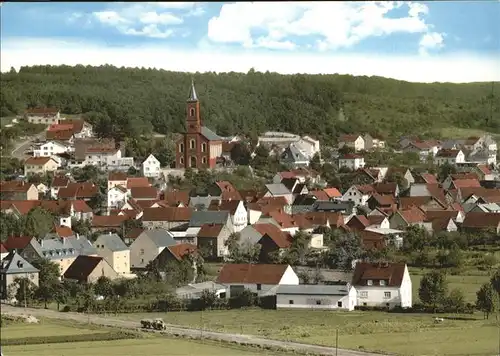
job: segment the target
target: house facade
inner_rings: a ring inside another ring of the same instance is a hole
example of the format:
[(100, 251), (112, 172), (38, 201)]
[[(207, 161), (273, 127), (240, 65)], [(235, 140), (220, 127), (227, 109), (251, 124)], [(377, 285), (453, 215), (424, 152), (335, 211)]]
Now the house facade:
[(280, 285), (277, 290), (276, 295), (276, 309), (302, 309), (315, 310), (319, 309), (334, 310), (344, 310), (351, 311), (355, 308), (357, 301), (356, 289), (349, 285)]
[(169, 231), (162, 229), (155, 229), (151, 230), (145, 230), (136, 238), (130, 246), (130, 268), (142, 269), (146, 267), (148, 263), (155, 259), (167, 246), (175, 245), (176, 242), (173, 236)]
[(357, 292), (357, 306), (363, 306), (384, 307), (393, 308), (397, 306), (409, 309), (412, 305), (412, 284), (409, 272), (405, 263), (373, 263), (357, 262), (353, 274), (352, 284), (355, 288)]
[(186, 111), (186, 132), (176, 142), (176, 168), (216, 168), (217, 158), (222, 156), (222, 138), (203, 125), (201, 117), (200, 104), (193, 82), (187, 102)]
[(160, 177), (162, 170), (161, 172), (161, 168), (160, 161), (152, 154), (150, 154), (142, 164), (142, 172), (145, 177), (158, 178)]
[(43, 175), (49, 172), (55, 172), (59, 166), (58, 162), (54, 159), (50, 157), (30, 157), (25, 161), (24, 166), (24, 176), (39, 175)]
[(341, 156), (339, 159), (339, 168), (346, 168), (354, 171), (364, 167), (365, 166), (365, 162), (364, 157), (354, 154), (348, 154)]
[(94, 244), (97, 250), (98, 255), (106, 260), (113, 269), (116, 272), (120, 275), (130, 275), (130, 251), (128, 247), (118, 235), (110, 233), (101, 235), (97, 238)]
[(33, 156), (36, 157), (49, 157), (55, 155), (62, 154), (67, 152), (70, 150), (69, 147), (62, 143), (55, 141), (50, 141), (42, 144), (36, 147), (33, 151)]
[(46, 125), (57, 124), (61, 118), (59, 110), (52, 108), (35, 108), (31, 109), (27, 109), (25, 113), (25, 117), (29, 123), (38, 124), (42, 124)]
[(0, 299), (7, 299), (8, 295), (9, 287), (14, 283), (17, 278), (26, 278), (37, 286), (39, 285), (39, 270), (34, 267), (14, 250), (0, 261)]
[(446, 149), (440, 149), (442, 150), (438, 151), (434, 158), (434, 164), (439, 165), (447, 164), (454, 165), (461, 163), (465, 163), (465, 156), (462, 150)]
[(339, 139), (338, 147), (339, 149), (345, 146), (352, 148), (355, 152), (357, 152), (365, 149), (365, 142), (363, 136), (359, 135), (342, 135)]

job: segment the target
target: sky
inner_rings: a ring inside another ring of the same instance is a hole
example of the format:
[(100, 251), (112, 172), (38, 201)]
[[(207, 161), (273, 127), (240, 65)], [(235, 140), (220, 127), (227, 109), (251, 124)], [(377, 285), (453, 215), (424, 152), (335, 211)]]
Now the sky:
[(415, 82), (467, 82), (500, 80), (500, 0), (486, 1), (382, 2), (244, 2), (233, 3), (213, 2), (61, 2), (1, 3), (1, 42), (0, 63), (2, 72), (23, 66), (51, 64), (56, 65), (96, 65), (111, 64), (115, 66), (157, 68), (168, 70), (190, 72), (247, 72), (251, 69), (285, 74), (302, 73), (345, 74), (387, 77)]

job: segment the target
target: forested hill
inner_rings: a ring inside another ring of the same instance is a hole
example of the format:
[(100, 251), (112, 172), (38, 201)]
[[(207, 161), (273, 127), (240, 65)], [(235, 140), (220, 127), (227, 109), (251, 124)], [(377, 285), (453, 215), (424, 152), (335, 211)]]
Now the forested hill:
[[(450, 84), (418, 84), (377, 77), (358, 77), (347, 75), (284, 75), (251, 71), (247, 74), (233, 73), (195, 73), (194, 78), (201, 103), (203, 122), (223, 135), (238, 133), (258, 133), (267, 130), (279, 130), (311, 134), (326, 139), (344, 132), (365, 131), (384, 137), (449, 127), (476, 128), (496, 132), (500, 130), (500, 101), (497, 94), (491, 97), (492, 83)], [(95, 124), (112, 127), (114, 131), (129, 136), (155, 131), (165, 133), (183, 131), (185, 105), (192, 74), (150, 69), (129, 69), (110, 66), (34, 66), (1, 74), (0, 116), (10, 116), (23, 113), (25, 108), (43, 106), (57, 107), (65, 114), (88, 113), (87, 117)], [(490, 121), (490, 106), (493, 102), (493, 119)]]

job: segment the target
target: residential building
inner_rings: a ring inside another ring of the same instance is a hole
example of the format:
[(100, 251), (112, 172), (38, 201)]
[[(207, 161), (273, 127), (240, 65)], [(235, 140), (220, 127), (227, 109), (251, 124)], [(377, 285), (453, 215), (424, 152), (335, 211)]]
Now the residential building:
[(219, 259), (223, 258), (228, 255), (229, 252), (226, 243), (227, 240), (231, 234), (231, 231), (223, 224), (208, 223), (210, 224), (203, 224), (197, 234), (197, 244), (198, 250), (203, 251), (206, 255), (205, 259), (209, 258), (214, 259), (216, 258)]
[(22, 181), (12, 180), (14, 181), (4, 181), (0, 182), (0, 192), (1, 200), (39, 200), (39, 192), (35, 185), (33, 184)]
[(181, 225), (189, 223), (191, 219), (194, 212), (192, 208), (184, 207), (160, 207), (158, 208), (144, 208), (142, 218), (143, 226), (147, 229), (156, 229), (160, 228), (169, 230), (177, 227)]
[(440, 149), (436, 154), (434, 158), (434, 164), (438, 165), (442, 165), (446, 163), (450, 164), (451, 165), (455, 165), (459, 163), (465, 163), (465, 156), (462, 150), (450, 149)]
[(267, 190), (263, 197), (265, 198), (269, 197), (273, 197), (275, 198), (280, 197), (284, 197), (290, 206), (293, 202), (294, 197), (292, 192), (282, 183), (278, 183), (278, 184), (273, 183), (271, 184), (267, 184), (265, 185)]
[(200, 104), (193, 82), (191, 88), (186, 107), (186, 132), (176, 141), (176, 168), (185, 168), (189, 167), (194, 168), (214, 168), (217, 162), (217, 158), (222, 156), (222, 143), (223, 139), (203, 125), (200, 109)]
[(412, 305), (412, 283), (407, 266), (403, 263), (373, 263), (359, 262), (355, 265), (352, 282), (352, 286), (357, 290), (357, 306), (373, 306), (393, 308), (397, 306), (409, 309)]
[(340, 136), (338, 143), (338, 147), (339, 149), (345, 146), (352, 148), (355, 152), (365, 150), (365, 142), (363, 136), (355, 134), (351, 135), (344, 135)]
[(79, 255), (74, 261), (68, 269), (62, 275), (65, 280), (73, 280), (78, 282), (91, 283), (95, 283), (102, 276), (106, 277), (113, 280), (121, 277), (104, 258), (96, 256), (91, 256)]
[(276, 309), (304, 309), (313, 310), (317, 309), (336, 310), (345, 310), (352, 311), (356, 305), (357, 301), (356, 289), (349, 285), (307, 285), (302, 284), (298, 285), (279, 285), (276, 292)]
[(149, 230), (144, 230), (133, 242), (130, 246), (130, 264), (131, 268), (139, 269), (143, 269), (163, 251), (168, 246), (176, 245), (176, 242), (171, 232), (164, 229), (153, 229)]
[(239, 200), (213, 200), (211, 204), (209, 205), (208, 210), (213, 211), (229, 211), (232, 223), (234, 232), (239, 232), (248, 225), (248, 213), (244, 205), (243, 201)]
[(356, 154), (345, 154), (347, 155), (340, 156), (339, 159), (339, 168), (347, 168), (354, 171), (364, 167), (365, 166), (365, 162), (364, 157), (361, 156)]
[[(39, 285), (39, 270), (34, 267), (14, 250), (0, 261), (0, 299), (4, 300), (8, 298), (8, 294), (9, 288), (17, 278), (26, 278), (37, 286)], [(11, 292), (15, 293), (15, 289)]]
[(293, 270), (291, 266), (287, 265), (269, 264), (225, 264), (221, 269), (215, 283), (227, 285), (226, 299), (237, 295), (246, 289), (260, 296), (272, 295), (276, 295), (276, 291), (280, 285), (299, 285), (299, 278)]
[(212, 281), (204, 281), (206, 282), (195, 283), (191, 283), (185, 286), (176, 289), (176, 294), (178, 298), (183, 299), (199, 299), (203, 294), (205, 290), (210, 290), (208, 291), (214, 292), (217, 298), (226, 298), (225, 293), (226, 295), (226, 286), (222, 285), (223, 284), (218, 284)]
[(59, 168), (59, 164), (54, 158), (50, 157), (30, 157), (25, 161), (24, 166), (24, 176), (37, 175), (43, 175), (49, 172), (55, 172)]
[(117, 234), (110, 233), (98, 236), (94, 244), (96, 248), (98, 255), (106, 260), (113, 269), (116, 272), (120, 275), (130, 275), (130, 252), (129, 248)]
[(33, 156), (36, 157), (50, 157), (54, 155), (62, 154), (68, 152), (71, 148), (65, 144), (61, 142), (55, 141), (49, 141), (44, 143), (43, 143), (35, 147), (33, 151)]
[(142, 172), (145, 177), (158, 178), (160, 177), (162, 170), (161, 172), (161, 168), (160, 161), (152, 154), (150, 154), (142, 164)]
[(490, 231), (499, 234), (500, 232), (500, 213), (484, 212), (468, 212), (465, 216), (465, 218), (461, 226), (463, 231), (472, 232), (479, 232)]
[(369, 198), (375, 193), (375, 189), (370, 185), (353, 185), (345, 192), (342, 198), (342, 201), (350, 201), (354, 202), (355, 206), (363, 206), (367, 205)]
[(25, 111), (25, 117), (29, 123), (38, 124), (42, 124), (46, 125), (57, 124), (61, 118), (59, 110), (55, 108), (33, 108)]
[[(108, 177), (108, 190), (112, 189), (114, 187), (119, 185), (120, 186), (127, 187), (128, 178), (126, 173), (122, 172), (109, 172)], [(147, 182), (147, 186), (149, 186), (149, 182)]]
[(121, 185), (117, 185), (107, 191), (107, 204), (108, 208), (120, 208), (127, 202), (128, 198), (128, 192), (126, 188)]

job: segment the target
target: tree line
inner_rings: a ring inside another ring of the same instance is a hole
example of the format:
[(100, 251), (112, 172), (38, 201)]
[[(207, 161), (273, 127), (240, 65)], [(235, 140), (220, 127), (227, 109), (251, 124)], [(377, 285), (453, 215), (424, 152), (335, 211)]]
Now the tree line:
[[(358, 77), (347, 75), (286, 75), (251, 70), (247, 73), (195, 73), (194, 78), (201, 102), (202, 116), (205, 124), (222, 135), (260, 133), (267, 130), (289, 131), (329, 139), (340, 133), (363, 131), (379, 136), (392, 136), (412, 132), (416, 129), (454, 126), (496, 130), (500, 127), (500, 106), (496, 95), (491, 90), (491, 83), (449, 84), (427, 84), (411, 83), (378, 77)], [(185, 101), (188, 95), (191, 74), (151, 69), (118, 68), (108, 65), (96, 67), (88, 66), (47, 66), (21, 67), (19, 71), (1, 73), (0, 116), (10, 116), (23, 113), (26, 108), (45, 106), (56, 107), (66, 114), (85, 114), (98, 130), (123, 137), (138, 137), (156, 132), (167, 134), (184, 131)]]

